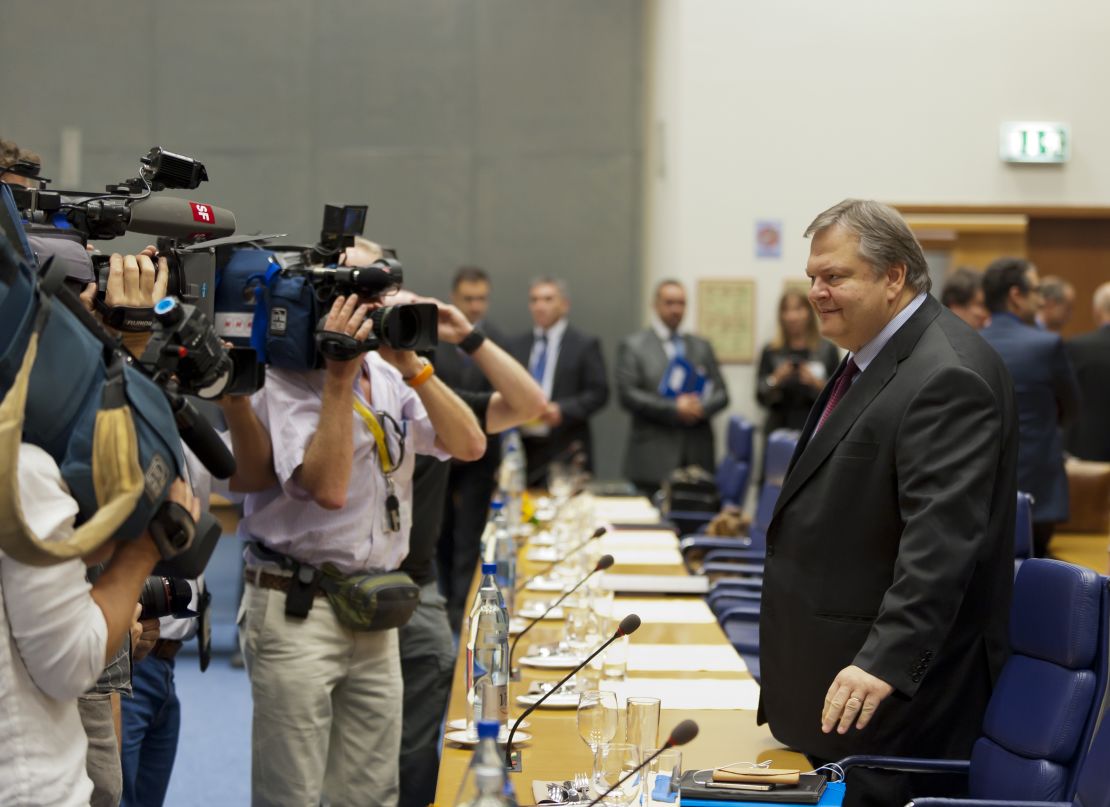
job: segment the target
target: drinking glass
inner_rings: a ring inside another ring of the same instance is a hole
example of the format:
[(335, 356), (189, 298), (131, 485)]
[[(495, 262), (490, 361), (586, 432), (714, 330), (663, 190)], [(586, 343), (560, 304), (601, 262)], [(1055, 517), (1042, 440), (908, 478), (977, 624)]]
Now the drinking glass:
[(626, 741), (637, 746), (642, 752), (647, 752), (658, 747), (658, 738), (661, 703), (660, 699), (648, 697), (631, 697), (627, 699), (626, 718)]
[[(599, 796), (612, 788), (624, 777), (636, 769), (640, 763), (640, 753), (637, 747), (629, 743), (606, 743), (599, 748), (595, 754), (595, 768), (590, 792)], [(638, 803), (641, 792), (642, 772), (636, 771), (622, 784), (615, 788), (601, 799), (600, 803), (609, 807), (626, 807)]]
[(621, 636), (611, 643), (603, 654), (604, 659), (602, 669), (602, 674), (606, 679), (623, 680), (626, 672), (629, 649), (629, 636)]
[[(682, 774), (682, 760), (681, 749), (672, 748), (663, 751), (650, 763), (645, 784), (645, 792), (647, 796), (644, 800), (649, 806), (656, 803), (680, 807), (680, 789), (679, 785)], [(669, 798), (664, 798), (657, 801), (652, 801), (657, 789), (657, 780), (661, 777), (666, 777), (666, 784), (661, 786), (667, 794), (673, 795), (673, 799)]]
[(595, 754), (595, 759), (599, 748), (604, 744), (609, 743), (615, 738), (618, 727), (617, 699), (615, 693), (596, 690), (589, 690), (581, 693), (577, 710), (577, 723), (579, 735)]

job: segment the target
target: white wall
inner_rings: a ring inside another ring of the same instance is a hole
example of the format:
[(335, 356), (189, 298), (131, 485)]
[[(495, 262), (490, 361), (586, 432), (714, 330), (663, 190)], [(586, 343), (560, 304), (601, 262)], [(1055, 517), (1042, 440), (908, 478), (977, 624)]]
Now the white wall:
[[(699, 276), (736, 276), (757, 280), (757, 341), (760, 345), (773, 335), (777, 301), (783, 278), (801, 278), (809, 248), (801, 233), (818, 212), (847, 196), (864, 196), (891, 202), (1110, 204), (1110, 106), (1104, 100), (1110, 73), (1110, 6), (1097, 0), (1064, 0), (1052, 4), (1028, 0), (820, 1), (652, 0), (647, 27), (647, 58), (644, 250), (646, 298), (655, 279), (677, 275), (693, 289)], [(1008, 166), (998, 160), (998, 126), (1004, 120), (1070, 121), (1073, 140), (1072, 160), (1066, 167)], [(754, 400), (754, 367), (734, 364), (726, 369), (734, 411), (763, 420)], [(755, 259), (754, 221), (765, 217), (783, 220), (785, 241), (781, 260)]]

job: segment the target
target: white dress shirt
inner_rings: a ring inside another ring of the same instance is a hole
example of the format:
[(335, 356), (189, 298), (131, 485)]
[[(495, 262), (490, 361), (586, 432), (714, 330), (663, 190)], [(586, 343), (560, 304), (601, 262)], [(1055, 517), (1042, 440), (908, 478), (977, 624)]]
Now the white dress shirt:
[[(10, 807), (18, 805), (89, 805), (93, 786), (86, 773), (87, 738), (78, 713), (77, 698), (95, 684), (105, 662), (107, 626), (103, 613), (91, 597), (83, 561), (76, 559), (45, 567), (27, 566), (0, 553), (0, 742), (0, 804)], [(52, 458), (39, 447), (21, 445), (19, 461), (19, 490), (25, 518), (35, 535), (60, 541), (72, 534), (77, 509)]]
[(651, 327), (660, 340), (668, 361), (673, 361), (675, 354), (675, 346), (673, 341), (673, 337), (678, 335), (679, 339), (683, 338), (680, 331), (672, 331), (654, 314), (651, 319)]
[(922, 292), (915, 297), (900, 311), (893, 317), (875, 337), (854, 354), (850, 354), (859, 369), (859, 373), (853, 381), (853, 385), (894, 335), (920, 307), (925, 301), (926, 293)]
[(554, 376), (561, 346), (561, 342), (568, 326), (568, 322), (565, 316), (545, 331), (541, 328), (533, 328), (534, 341), (529, 363), (529, 371), (534, 367), (542, 348), (540, 338), (546, 336), (546, 359), (543, 377), (540, 384), (547, 399), (552, 401), (552, 395)]
[[(322, 509), (292, 477), (303, 463), (307, 447), (318, 426), (326, 371), (296, 372), (270, 368), (264, 388), (251, 399), (256, 413), (270, 435), (273, 447), (275, 471), (281, 486), (245, 496), (239, 536), (260, 541), (267, 547), (314, 566), (331, 563), (347, 575), (375, 569), (395, 570), (407, 554), (412, 518), (412, 478), (416, 454), (428, 454), (444, 460), (450, 455), (435, 447), (436, 432), (416, 392), (405, 384), (399, 372), (373, 351), (364, 357), (364, 367), (370, 379), (372, 406), (362, 396), (357, 376), (353, 383), (356, 398), (375, 412), (387, 412), (404, 432), (399, 436), (388, 422), (382, 425), (396, 460), (402, 438), (405, 446), (403, 461), (392, 477), (400, 507), (401, 527), (396, 533), (387, 529), (385, 502), (388, 494), (385, 477), (377, 458), (375, 441), (361, 417), (352, 408), (354, 456), (346, 506), (338, 510)], [(262, 565), (248, 549), (246, 559), (250, 566)]]

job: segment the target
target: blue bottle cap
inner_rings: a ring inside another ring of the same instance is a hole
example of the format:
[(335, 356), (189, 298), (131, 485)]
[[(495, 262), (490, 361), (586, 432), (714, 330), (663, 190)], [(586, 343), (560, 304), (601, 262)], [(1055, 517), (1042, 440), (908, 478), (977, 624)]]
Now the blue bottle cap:
[(499, 499), (493, 499), (490, 504), (490, 509), (496, 512), (504, 508), (504, 502)]
[(477, 725), (477, 732), (479, 739), (497, 739), (500, 731), (500, 723), (495, 720), (480, 720)]
[(482, 563), (481, 568), (481, 572), (483, 575), (490, 574), (496, 574), (497, 568), (496, 563)]

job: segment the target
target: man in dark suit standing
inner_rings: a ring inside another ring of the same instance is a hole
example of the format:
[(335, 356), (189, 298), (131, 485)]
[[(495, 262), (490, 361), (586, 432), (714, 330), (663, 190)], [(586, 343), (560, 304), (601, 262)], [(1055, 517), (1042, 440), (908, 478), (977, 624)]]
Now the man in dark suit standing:
[[(728, 392), (711, 345), (703, 338), (678, 332), (686, 310), (686, 291), (677, 280), (663, 280), (656, 286), (652, 326), (623, 339), (617, 353), (616, 376), (619, 402), (632, 416), (632, 426), (625, 455), (624, 475), (650, 496), (673, 471), (681, 466), (697, 465), (712, 473), (715, 459), (713, 434), (709, 419), (729, 405)], [(675, 392), (666, 377), (676, 367), (689, 370), (705, 383), (700, 392)]]
[[(762, 683), (759, 717), (780, 741), (805, 753), (815, 765), (859, 753), (968, 758), (991, 691), (1007, 653), (1007, 625), (1011, 591), (1017, 443), (1012, 384), (1001, 359), (973, 330), (929, 295), (930, 280), (922, 249), (896, 210), (872, 201), (846, 200), (819, 215), (805, 232), (813, 238), (806, 270), (822, 335), (850, 352), (818, 399), (803, 430), (768, 529), (760, 631)], [(917, 785), (910, 775), (854, 769), (849, 776), (846, 805), (905, 804)]]
[(1078, 387), (1060, 335), (1037, 326), (1037, 318), (1043, 303), (1037, 269), (1026, 259), (1007, 257), (992, 262), (985, 272), (983, 281), (985, 300), (992, 317), (990, 325), (981, 331), (982, 336), (1001, 356), (1013, 379), (1019, 417), (1018, 489), (1033, 495), (1033, 539), (1035, 556), (1044, 557), (1056, 524), (1067, 520), (1069, 509), (1068, 485), (1064, 462), (1061, 430), (1078, 412)]
[(582, 462), (587, 470), (592, 470), (592, 446), (589, 418), (608, 401), (609, 389), (604, 360), (598, 339), (569, 325), (567, 318), (570, 302), (565, 283), (560, 279), (541, 277), (532, 281), (529, 292), (529, 309), (534, 325), (532, 331), (510, 340), (507, 345), (508, 352), (529, 369), (547, 396), (549, 404), (538, 420), (521, 427), (527, 459), (529, 486), (546, 485), (548, 465), (553, 462)]
[[(495, 484), (496, 471), (500, 460), (500, 440), (490, 439), (484, 457), (470, 464), (452, 460), (437, 548), (437, 564), (440, 589), (446, 599), (450, 624), (455, 632), (461, 627), (472, 577), (478, 561), (480, 542)], [(462, 266), (456, 271), (452, 285), (452, 301), (474, 328), (500, 347), (504, 347), (504, 336), (487, 318), (492, 285), (486, 270), (476, 266)], [(454, 390), (484, 393), (492, 391), (492, 386), (471, 356), (460, 346), (442, 341), (436, 347), (433, 363), (440, 378)], [(418, 465), (436, 460), (417, 458)]]
[(1094, 294), (1094, 318), (1099, 327), (1095, 331), (1074, 338), (1066, 344), (1067, 351), (1076, 373), (1081, 395), (1081, 402), (1078, 416), (1067, 433), (1067, 445), (1069, 452), (1079, 458), (1106, 462), (1110, 461), (1110, 282), (1101, 285)]

